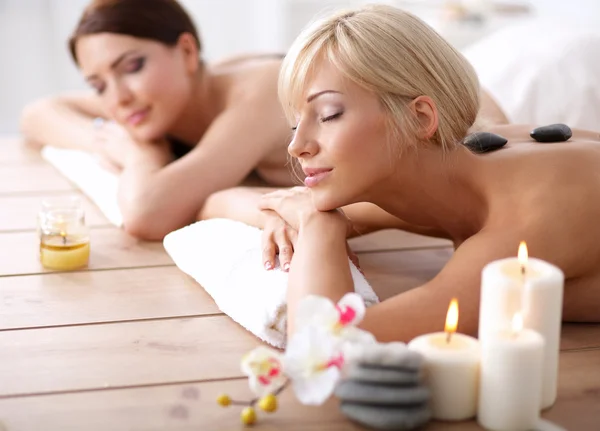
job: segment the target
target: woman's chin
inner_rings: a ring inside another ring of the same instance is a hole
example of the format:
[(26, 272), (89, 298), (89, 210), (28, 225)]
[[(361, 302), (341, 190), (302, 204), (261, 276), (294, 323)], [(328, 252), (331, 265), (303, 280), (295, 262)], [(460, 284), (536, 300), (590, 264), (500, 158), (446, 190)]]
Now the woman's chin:
[(340, 195), (336, 196), (329, 192), (324, 191), (313, 190), (313, 201), (316, 209), (323, 212), (328, 211), (334, 210), (341, 207), (346, 205), (343, 199), (342, 200)]
[(136, 140), (142, 142), (151, 142), (159, 140), (164, 138), (165, 134), (158, 131), (150, 125), (145, 125), (138, 127), (134, 128), (130, 128), (129, 131), (132, 137)]

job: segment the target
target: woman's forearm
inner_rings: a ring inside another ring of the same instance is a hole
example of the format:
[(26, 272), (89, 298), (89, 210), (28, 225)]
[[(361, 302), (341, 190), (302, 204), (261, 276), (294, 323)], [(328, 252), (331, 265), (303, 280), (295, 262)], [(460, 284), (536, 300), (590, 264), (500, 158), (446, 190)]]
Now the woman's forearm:
[(173, 186), (164, 175), (164, 169), (172, 157), (166, 149), (154, 148), (147, 146), (144, 151), (139, 151), (125, 163), (119, 179), (118, 201), (123, 217), (123, 224), (126, 231), (136, 237), (149, 240), (160, 240), (168, 233), (176, 228), (184, 225), (185, 221), (181, 220), (181, 211), (173, 206), (171, 200), (175, 194)]
[(258, 204), (262, 195), (277, 190), (276, 188), (262, 187), (237, 187), (213, 193), (205, 200), (204, 204), (197, 217), (198, 220), (204, 220), (216, 218), (225, 218), (238, 221), (263, 229), (264, 227), (264, 213), (258, 208)]
[(317, 217), (301, 226), (289, 275), (287, 299), (288, 305), (288, 332), (293, 333), (295, 324), (295, 309), (303, 297), (312, 294), (326, 297), (336, 302), (346, 293), (353, 291), (353, 283), (346, 248), (346, 225), (328, 220), (330, 214), (324, 213), (321, 217)]
[(21, 130), (26, 140), (38, 144), (89, 151), (93, 151), (93, 143), (94, 127), (91, 115), (79, 110), (57, 97), (58, 98), (45, 99), (34, 102), (24, 109), (21, 116)]

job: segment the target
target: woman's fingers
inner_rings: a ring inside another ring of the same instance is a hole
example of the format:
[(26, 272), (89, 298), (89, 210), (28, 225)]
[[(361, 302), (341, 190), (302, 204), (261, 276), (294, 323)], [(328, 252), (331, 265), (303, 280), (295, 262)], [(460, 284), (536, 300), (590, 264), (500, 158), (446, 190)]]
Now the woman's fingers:
[(262, 237), (262, 257), (264, 268), (269, 271), (275, 267), (275, 261), (277, 250), (277, 246), (274, 239), (273, 232), (268, 231), (264, 230)]
[(294, 245), (297, 239), (297, 232), (289, 226), (275, 213), (270, 211), (266, 211), (267, 219), (262, 236), (262, 256), (265, 269), (270, 270), (275, 268), (276, 256), (278, 256), (280, 268), (285, 271), (289, 271), (294, 250)]
[(275, 210), (281, 201), (282, 197), (282, 191), (278, 190), (273, 192), (262, 195), (258, 203), (258, 208), (262, 210)]
[(279, 258), (281, 268), (286, 272), (288, 272), (291, 264), (291, 260), (293, 255), (293, 247), (292, 243), (287, 234), (285, 229), (278, 232), (275, 236), (277, 246), (278, 250)]

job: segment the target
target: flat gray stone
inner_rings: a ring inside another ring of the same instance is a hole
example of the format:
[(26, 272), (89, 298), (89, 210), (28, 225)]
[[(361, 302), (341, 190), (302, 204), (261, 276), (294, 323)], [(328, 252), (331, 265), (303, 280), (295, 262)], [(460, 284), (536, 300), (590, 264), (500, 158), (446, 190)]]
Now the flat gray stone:
[(430, 396), (429, 389), (424, 386), (398, 386), (380, 385), (364, 383), (352, 380), (346, 380), (338, 384), (335, 390), (335, 395), (342, 400), (350, 402), (383, 405), (392, 405), (407, 406), (421, 404), (429, 400)]
[(387, 367), (382, 367), (371, 365), (354, 365), (348, 371), (348, 378), (354, 380), (362, 382), (386, 385), (415, 386), (421, 381), (421, 376), (420, 372), (416, 371), (399, 369)]
[(431, 409), (426, 405), (407, 407), (390, 407), (367, 405), (343, 402), (340, 407), (342, 413), (352, 420), (369, 427), (382, 430), (409, 430), (417, 428), (428, 422), (431, 418)]
[(361, 344), (357, 343), (349, 346), (345, 349), (345, 360), (351, 363), (357, 363), (363, 365), (372, 365), (380, 367), (385, 367), (409, 370), (419, 370), (423, 362), (423, 358), (421, 354), (407, 348), (406, 344), (399, 342), (392, 342), (390, 343), (366, 344)]

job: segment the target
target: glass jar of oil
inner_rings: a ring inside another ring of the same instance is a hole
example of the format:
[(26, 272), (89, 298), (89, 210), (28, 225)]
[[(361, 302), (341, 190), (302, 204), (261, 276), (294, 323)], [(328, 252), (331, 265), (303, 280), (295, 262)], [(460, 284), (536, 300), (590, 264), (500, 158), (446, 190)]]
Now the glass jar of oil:
[(80, 197), (51, 197), (43, 200), (41, 210), (38, 215), (39, 254), (41, 263), (45, 268), (64, 271), (82, 268), (88, 266), (90, 251), (90, 243), (89, 230), (85, 223), (85, 215)]

